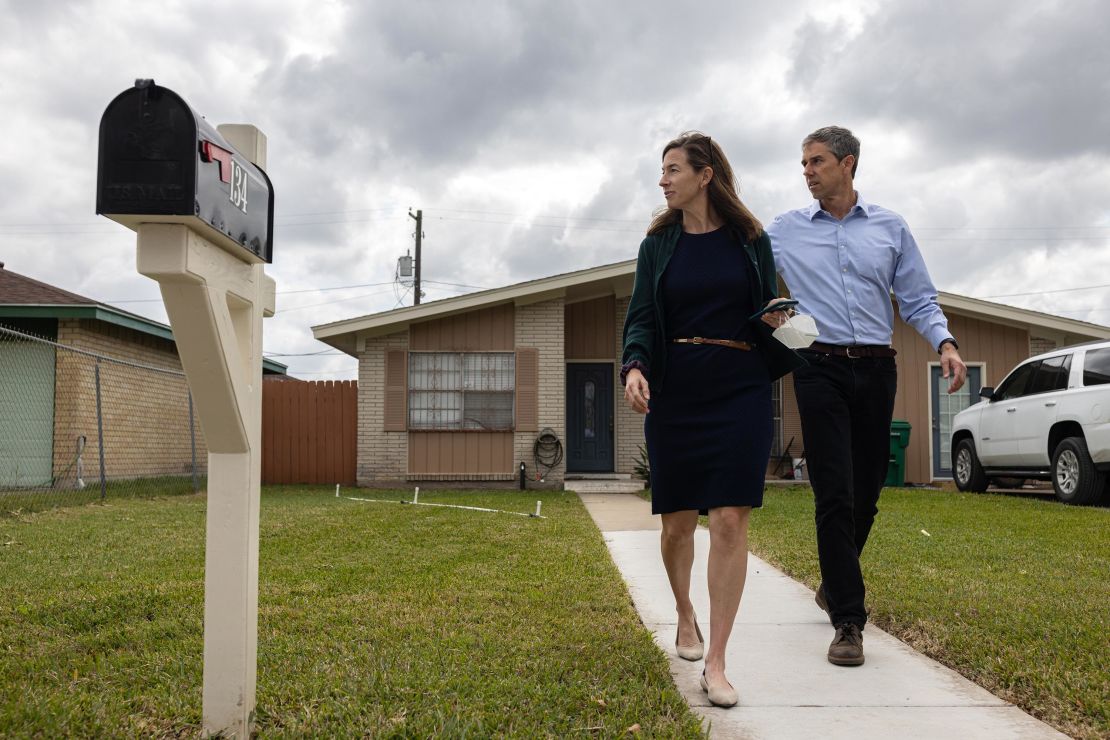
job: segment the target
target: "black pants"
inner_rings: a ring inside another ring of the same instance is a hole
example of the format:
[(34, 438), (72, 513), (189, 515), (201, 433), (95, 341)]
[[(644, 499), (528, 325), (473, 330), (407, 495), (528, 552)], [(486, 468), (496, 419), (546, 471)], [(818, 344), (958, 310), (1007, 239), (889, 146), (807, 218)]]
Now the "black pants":
[(794, 371), (794, 383), (805, 445), (806, 464), (814, 494), (818, 552), (825, 594), (833, 625), (851, 621), (862, 629), (867, 618), (864, 606), (865, 590), (859, 559), (878, 511), (877, 504), (889, 463), (890, 426), (897, 386), (897, 371), (894, 358), (849, 358), (804, 351), (809, 366)]

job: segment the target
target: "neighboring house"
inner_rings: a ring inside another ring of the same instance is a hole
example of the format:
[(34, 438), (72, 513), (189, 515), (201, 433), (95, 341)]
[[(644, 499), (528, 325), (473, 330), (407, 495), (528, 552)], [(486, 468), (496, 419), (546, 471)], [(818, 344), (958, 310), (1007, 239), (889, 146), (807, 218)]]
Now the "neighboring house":
[[(185, 474), (196, 442), (201, 466), (207, 463), (202, 434), (190, 432), (188, 392), (171, 329), (165, 325), (15, 273), (0, 265), (0, 326), (49, 341), (35, 341), (5, 332), (0, 338), (0, 486), (30, 486), (57, 485), (62, 478), (74, 478), (74, 462), (85, 445), (84, 469), (96, 468), (98, 433), (106, 439), (105, 472), (107, 478)], [(286, 366), (267, 360), (263, 372), (285, 374)]]
[[(540, 472), (548, 485), (559, 485), (567, 474), (591, 475), (633, 472), (643, 438), (643, 418), (626, 407), (619, 382), (622, 326), (633, 284), (635, 261), (627, 261), (313, 327), (314, 337), (359, 359), (358, 484), (384, 485), (423, 480), (514, 481), (523, 462), (530, 480)], [(941, 391), (939, 356), (911, 329), (898, 319), (893, 342), (899, 353), (899, 387), (894, 418), (909, 421), (913, 429), (906, 455), (906, 482), (921, 483), (950, 478), (949, 430), (952, 416), (975, 400), (981, 385), (995, 385), (1020, 360), (1048, 348), (1110, 337), (1110, 328), (941, 292), (939, 298), (969, 369), (969, 383), (953, 397)], [(804, 443), (791, 381), (775, 383), (775, 441), (769, 473), (775, 470), (778, 456), (803, 457)], [(563, 447), (564, 460), (548, 472), (544, 469), (550, 436), (541, 439), (539, 466), (534, 451), (544, 429), (552, 431)]]

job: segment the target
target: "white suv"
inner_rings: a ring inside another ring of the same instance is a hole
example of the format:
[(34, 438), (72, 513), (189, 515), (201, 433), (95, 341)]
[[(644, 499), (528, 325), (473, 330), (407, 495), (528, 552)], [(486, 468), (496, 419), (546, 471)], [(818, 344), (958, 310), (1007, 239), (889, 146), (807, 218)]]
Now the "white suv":
[(960, 412), (953, 418), (952, 467), (957, 487), (962, 491), (983, 492), (993, 480), (1051, 479), (1057, 497), (1064, 503), (1093, 504), (1102, 499), (1110, 466), (1110, 341), (1101, 341), (1059, 349), (1029, 358), (1010, 372), (997, 388), (983, 387), (979, 393), (984, 400)]

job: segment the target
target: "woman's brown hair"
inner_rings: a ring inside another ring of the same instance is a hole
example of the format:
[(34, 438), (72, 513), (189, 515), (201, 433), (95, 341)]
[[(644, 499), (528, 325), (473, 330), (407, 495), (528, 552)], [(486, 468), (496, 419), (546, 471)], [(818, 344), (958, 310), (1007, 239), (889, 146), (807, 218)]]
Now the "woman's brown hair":
[[(763, 230), (761, 223), (741, 201), (737, 191), (734, 173), (721, 147), (708, 136), (696, 131), (690, 131), (682, 134), (664, 147), (663, 158), (671, 149), (680, 148), (685, 151), (689, 163), (697, 172), (708, 166), (712, 168), (713, 176), (708, 187), (709, 206), (724, 220), (726, 226), (735, 238), (742, 242), (754, 241)], [(665, 207), (655, 213), (647, 232), (649, 236), (662, 232), (669, 226), (682, 221), (682, 211)]]

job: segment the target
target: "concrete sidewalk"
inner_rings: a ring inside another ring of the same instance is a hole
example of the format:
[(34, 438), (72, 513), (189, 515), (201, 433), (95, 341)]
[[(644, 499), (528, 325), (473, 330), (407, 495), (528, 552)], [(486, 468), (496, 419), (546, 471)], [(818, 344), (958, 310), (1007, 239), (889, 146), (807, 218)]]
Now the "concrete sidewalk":
[[(1034, 739), (1067, 737), (870, 624), (864, 632), (866, 663), (858, 668), (829, 665), (824, 655), (834, 633), (824, 612), (815, 605), (812, 591), (751, 555), (745, 591), (727, 654), (728, 676), (741, 697), (738, 705), (730, 710), (711, 706), (698, 682), (703, 663), (677, 659), (674, 649), (676, 622), (674, 603), (659, 552), (659, 518), (650, 515), (650, 504), (634, 494), (580, 494), (581, 499), (601, 530), (612, 557), (627, 583), (640, 617), (670, 661), (672, 677), (693, 710), (705, 718), (714, 738), (806, 739), (815, 738), (933, 738)], [(709, 605), (705, 577), (709, 535), (704, 528), (697, 529), (692, 599), (707, 638)]]

